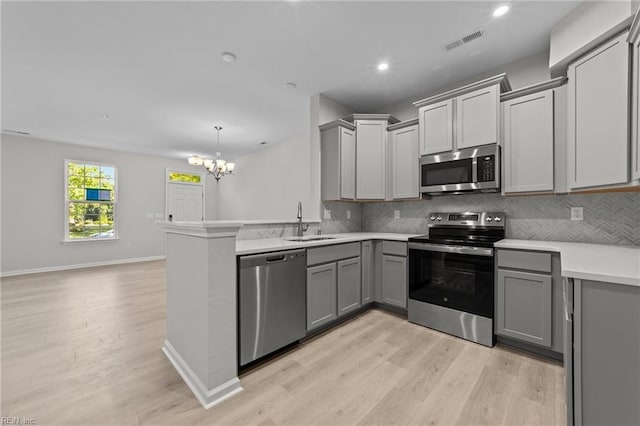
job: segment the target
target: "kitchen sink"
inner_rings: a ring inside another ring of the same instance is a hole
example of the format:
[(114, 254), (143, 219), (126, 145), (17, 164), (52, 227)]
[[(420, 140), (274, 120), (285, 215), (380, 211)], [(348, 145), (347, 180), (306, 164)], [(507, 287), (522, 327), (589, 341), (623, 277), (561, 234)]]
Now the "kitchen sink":
[(329, 240), (336, 239), (336, 237), (322, 236), (303, 236), (301, 237), (293, 237), (283, 238), (287, 241), (304, 242), (306, 242), (324, 240)]

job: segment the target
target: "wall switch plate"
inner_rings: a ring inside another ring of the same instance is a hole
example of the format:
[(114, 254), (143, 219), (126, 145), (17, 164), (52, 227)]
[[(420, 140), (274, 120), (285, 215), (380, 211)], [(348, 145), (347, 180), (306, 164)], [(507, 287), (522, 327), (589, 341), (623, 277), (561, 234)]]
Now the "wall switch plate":
[(394, 210), (394, 219), (399, 219), (400, 217), (400, 210)]
[(324, 211), (324, 216), (323, 216), (325, 220), (330, 220), (331, 218), (331, 211), (326, 209)]
[(347, 210), (346, 215), (347, 219), (351, 219), (351, 210)]
[(571, 220), (576, 220), (580, 221), (583, 220), (583, 207), (571, 207)]

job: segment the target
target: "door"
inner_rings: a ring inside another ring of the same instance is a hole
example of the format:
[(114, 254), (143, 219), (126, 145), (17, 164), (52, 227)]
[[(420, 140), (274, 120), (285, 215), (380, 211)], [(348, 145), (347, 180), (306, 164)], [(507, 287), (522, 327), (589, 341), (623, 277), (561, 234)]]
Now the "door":
[(419, 152), (418, 129), (417, 125), (405, 128), (396, 130), (390, 134), (391, 152), (392, 193), (392, 199), (418, 198), (420, 182), (419, 179), (419, 163), (420, 157)]
[(568, 184), (571, 189), (626, 183), (629, 178), (629, 45), (625, 40), (627, 35), (623, 34), (569, 65), (568, 104)]
[(504, 151), (505, 185), (504, 189), (506, 193), (542, 191), (554, 191), (554, 118), (553, 102), (554, 94), (553, 89), (503, 102), (504, 122)]
[(483, 145), (498, 143), (499, 127), (499, 86), (496, 85), (478, 90), (456, 97), (456, 135), (455, 139), (456, 143), (455, 150)]
[(359, 308), (361, 305), (361, 265), (360, 258), (354, 258), (337, 262), (337, 288), (338, 316), (341, 316)]
[(507, 270), (498, 269), (497, 285), (496, 334), (539, 345), (550, 348), (552, 344), (552, 276)]
[(373, 241), (363, 241), (361, 248), (361, 262), (362, 266), (361, 279), (361, 304), (364, 305), (374, 301), (374, 262)]
[(420, 149), (420, 155), (434, 154), (453, 150), (453, 99), (440, 102), (419, 108), (419, 127)]
[(493, 318), (494, 308), (494, 264), (493, 249), (470, 247), (469, 250), (461, 246), (449, 246), (439, 245), (433, 248), (424, 247), (421, 243), (409, 244), (409, 298), (418, 301), (432, 304), (489, 318)]
[(180, 221), (204, 221), (203, 202), (203, 186), (183, 183), (167, 182), (167, 207), (166, 216), (167, 220)]
[(308, 331), (330, 322), (337, 318), (336, 305), (336, 262), (307, 268), (307, 329)]
[(356, 197), (359, 199), (385, 199), (386, 181), (386, 171), (387, 121), (377, 120), (358, 120), (356, 123), (356, 139), (357, 143), (356, 156)]
[(340, 135), (340, 198), (345, 199), (355, 199), (356, 193), (356, 147), (355, 132), (349, 129), (339, 127)]
[(382, 297), (382, 302), (391, 305), (403, 308), (407, 308), (407, 275), (406, 270), (407, 268), (406, 257), (404, 257), (382, 254), (382, 283), (381, 287)]

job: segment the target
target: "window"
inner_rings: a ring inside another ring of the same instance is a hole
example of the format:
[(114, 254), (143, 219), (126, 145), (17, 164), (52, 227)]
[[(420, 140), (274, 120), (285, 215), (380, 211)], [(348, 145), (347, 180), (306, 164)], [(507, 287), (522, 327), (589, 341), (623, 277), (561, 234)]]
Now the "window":
[(183, 172), (168, 171), (168, 178), (170, 182), (174, 182), (191, 183), (200, 184), (202, 178), (200, 174), (196, 174)]
[(117, 180), (115, 166), (66, 160), (66, 180), (65, 184), (66, 212), (66, 221), (65, 240), (72, 241), (107, 239), (113, 239), (117, 237), (117, 233), (115, 217)]

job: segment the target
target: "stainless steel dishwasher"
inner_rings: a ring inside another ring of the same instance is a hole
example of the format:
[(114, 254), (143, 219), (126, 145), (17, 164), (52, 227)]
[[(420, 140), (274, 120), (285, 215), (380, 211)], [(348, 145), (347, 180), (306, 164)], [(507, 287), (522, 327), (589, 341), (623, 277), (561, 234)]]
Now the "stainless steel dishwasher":
[(239, 286), (239, 365), (243, 366), (257, 359), (304, 337), (306, 333), (306, 251), (301, 249), (240, 257)]

